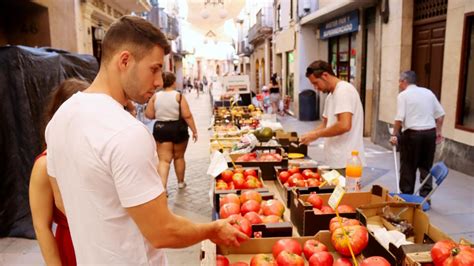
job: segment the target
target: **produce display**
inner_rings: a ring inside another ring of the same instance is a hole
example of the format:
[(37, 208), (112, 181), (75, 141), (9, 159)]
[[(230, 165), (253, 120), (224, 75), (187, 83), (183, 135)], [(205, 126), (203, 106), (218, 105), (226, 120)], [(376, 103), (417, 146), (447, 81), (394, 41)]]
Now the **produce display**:
[(246, 169), (238, 168), (233, 170), (229, 169), (222, 172), (220, 176), (216, 179), (215, 186), (215, 190), (223, 190), (244, 189), (249, 189), (262, 188), (263, 186), (262, 181), (258, 178), (257, 169)]
[(300, 172), (300, 168), (296, 167), (292, 167), (285, 171), (281, 171), (278, 176), (281, 183), (286, 187), (316, 187), (320, 186), (322, 182), (322, 178), (319, 173), (315, 172), (310, 169), (306, 169)]
[(251, 153), (243, 154), (236, 159), (235, 162), (278, 162), (282, 161), (282, 157), (280, 154), (276, 153), (259, 153), (253, 152)]

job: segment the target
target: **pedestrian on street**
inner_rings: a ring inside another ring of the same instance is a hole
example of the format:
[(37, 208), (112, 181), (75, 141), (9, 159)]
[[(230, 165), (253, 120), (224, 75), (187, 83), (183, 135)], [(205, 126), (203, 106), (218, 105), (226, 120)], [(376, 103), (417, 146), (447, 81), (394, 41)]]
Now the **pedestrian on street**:
[(271, 107), (272, 109), (272, 114), (276, 114), (277, 113), (281, 114), (280, 109), (279, 111), (281, 97), (280, 92), (280, 87), (277, 80), (277, 75), (278, 74), (274, 73), (271, 78), (271, 82), (268, 85), (269, 90), (270, 94)]
[[(48, 175), (46, 163), (46, 149), (36, 159), (31, 173), (29, 189), (29, 198), (34, 228), (44, 261), (48, 265), (76, 265), (76, 260), (63, 202), (56, 180)], [(69, 79), (64, 81), (55, 89), (52, 92), (45, 110), (45, 125), (49, 121), (61, 105), (76, 92), (85, 90), (90, 84), (84, 81), (76, 79)], [(53, 221), (57, 225), (55, 233), (53, 233), (52, 226)]]
[(306, 76), (314, 87), (314, 89), (328, 94), (324, 104), (323, 119), (322, 123), (312, 131), (303, 135), (300, 140), (302, 144), (308, 144), (322, 137), (325, 137), (324, 147), (324, 151), (326, 162), (331, 168), (336, 169), (345, 176), (345, 168), (347, 160), (353, 150), (357, 150), (364, 166), (365, 163), (363, 136), (363, 112), (362, 105), (359, 94), (353, 85), (336, 77), (329, 63), (321, 60), (317, 60), (310, 64), (306, 71)]
[(237, 246), (248, 237), (231, 225), (229, 220), (220, 220), (209, 223), (197, 224), (174, 214), (169, 210), (166, 194), (160, 177), (157, 172), (157, 154), (153, 137), (144, 125), (123, 109), (129, 100), (144, 104), (154, 95), (156, 87), (162, 87), (162, 69), (165, 55), (170, 52), (170, 46), (165, 35), (146, 20), (135, 16), (123, 16), (110, 26), (102, 43), (102, 54), (99, 72), (90, 87), (83, 92), (77, 93), (65, 102), (52, 118), (46, 129), (46, 141), (48, 146), (47, 163), (48, 174), (57, 180), (62, 197), (76, 254), (77, 263), (85, 265), (167, 265), (163, 248), (183, 248), (207, 239), (219, 244)]
[[(431, 90), (416, 85), (416, 73), (413, 71), (406, 71), (401, 73), (399, 81), (400, 92), (397, 98), (397, 112), (394, 123), (394, 130), (390, 140), (391, 145), (400, 145), (400, 181), (399, 185), (402, 193), (413, 194), (415, 187), (417, 168), (420, 173), (420, 183), (428, 175), (433, 163), (436, 146), (442, 139), (442, 126), (445, 113), (440, 103)], [(429, 194), (432, 189), (432, 177), (428, 181), (420, 190), (420, 196), (425, 197)]]
[(187, 185), (184, 181), (185, 173), (185, 159), (184, 157), (189, 138), (188, 127), (193, 131), (193, 142), (197, 141), (198, 135), (194, 120), (187, 101), (185, 97), (180, 93), (176, 91), (176, 78), (174, 74), (170, 72), (163, 72), (163, 89), (154, 94), (148, 103), (145, 115), (150, 119), (157, 119), (154, 125), (153, 133), (156, 143), (159, 161), (158, 166), (158, 172), (162, 179), (163, 185), (166, 190), (171, 162), (173, 162), (175, 171), (178, 181), (178, 188), (182, 189)]

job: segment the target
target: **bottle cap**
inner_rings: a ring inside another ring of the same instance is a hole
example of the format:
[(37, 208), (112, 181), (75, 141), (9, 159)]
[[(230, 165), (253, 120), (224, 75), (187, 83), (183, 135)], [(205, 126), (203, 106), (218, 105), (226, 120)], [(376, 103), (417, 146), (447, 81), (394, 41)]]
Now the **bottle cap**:
[(350, 153), (354, 156), (356, 156), (360, 153), (356, 150), (354, 150)]

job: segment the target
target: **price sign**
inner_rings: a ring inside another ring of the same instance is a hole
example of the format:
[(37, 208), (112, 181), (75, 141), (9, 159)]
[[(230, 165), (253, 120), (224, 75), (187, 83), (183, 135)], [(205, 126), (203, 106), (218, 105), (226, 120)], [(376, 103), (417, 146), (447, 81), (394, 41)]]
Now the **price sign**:
[(341, 176), (338, 171), (334, 170), (331, 171), (327, 172), (322, 175), (323, 179), (327, 181), (330, 184), (338, 183), (334, 181), (337, 180), (338, 180), (339, 176)]
[(330, 197), (328, 201), (329, 206), (336, 210), (345, 193), (345, 189), (342, 186), (338, 185), (334, 190)]

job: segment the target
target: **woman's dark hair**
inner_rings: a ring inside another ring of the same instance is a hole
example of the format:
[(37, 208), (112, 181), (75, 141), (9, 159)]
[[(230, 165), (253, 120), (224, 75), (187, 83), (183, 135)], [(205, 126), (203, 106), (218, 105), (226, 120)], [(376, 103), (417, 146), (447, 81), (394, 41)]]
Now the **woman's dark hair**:
[(176, 80), (176, 76), (171, 72), (164, 72), (162, 73), (163, 83), (163, 88), (168, 88), (170, 87), (174, 84)]
[(79, 79), (72, 78), (66, 80), (61, 83), (50, 92), (44, 113), (42, 129), (41, 134), (42, 132), (42, 139), (44, 144), (44, 136), (43, 136), (46, 126), (49, 122), (53, 116), (62, 104), (74, 94), (77, 92), (82, 91), (89, 87), (91, 85), (87, 82)]
[(270, 81), (271, 79), (271, 84), (274, 86), (278, 85), (277, 76), (277, 74), (275, 73), (271, 76)]

